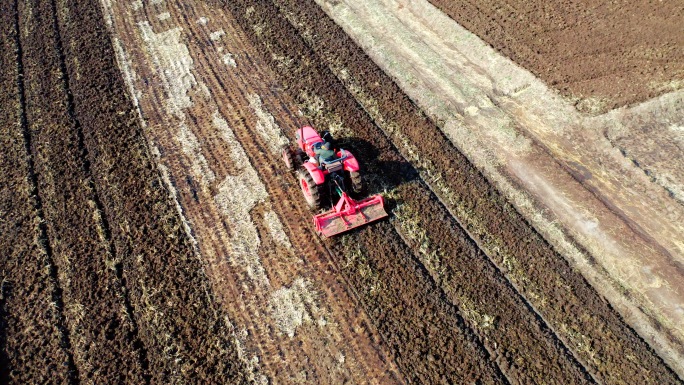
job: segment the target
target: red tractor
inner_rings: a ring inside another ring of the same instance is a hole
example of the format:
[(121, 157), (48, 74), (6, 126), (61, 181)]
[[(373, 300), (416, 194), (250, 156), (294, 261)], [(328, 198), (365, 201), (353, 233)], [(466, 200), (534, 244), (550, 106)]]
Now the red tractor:
[(325, 131), (321, 137), (316, 130), (309, 126), (304, 126), (296, 131), (297, 149), (293, 149), (289, 146), (285, 146), (282, 150), (283, 159), (288, 169), (295, 171), (303, 194), (307, 203), (312, 210), (317, 211), (325, 206), (325, 202), (330, 201), (333, 206), (331, 210), (314, 216), (313, 220), (317, 232), (327, 237), (342, 233), (352, 229), (383, 218), (388, 216), (384, 209), (384, 201), (382, 196), (377, 195), (358, 201), (353, 200), (348, 194), (359, 195), (363, 188), (357, 160), (349, 151), (343, 149), (327, 148), (333, 141), (329, 133)]

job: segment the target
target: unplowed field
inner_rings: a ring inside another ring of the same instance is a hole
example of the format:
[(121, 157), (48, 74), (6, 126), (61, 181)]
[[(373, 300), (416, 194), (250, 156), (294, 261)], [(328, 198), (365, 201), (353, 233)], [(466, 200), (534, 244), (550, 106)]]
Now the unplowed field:
[[(405, 94), (313, 1), (98, 1), (36, 1), (2, 3), (2, 84), (0, 129), (3, 152), (0, 191), (2, 274), (1, 312), (2, 378), (8, 383), (301, 383), (676, 384), (680, 379), (576, 270), (572, 269)], [(330, 131), (361, 160), (369, 194), (383, 193), (390, 218), (328, 241), (316, 236), (295, 178), (281, 162), (279, 146), (294, 141), (294, 130), (305, 123)]]

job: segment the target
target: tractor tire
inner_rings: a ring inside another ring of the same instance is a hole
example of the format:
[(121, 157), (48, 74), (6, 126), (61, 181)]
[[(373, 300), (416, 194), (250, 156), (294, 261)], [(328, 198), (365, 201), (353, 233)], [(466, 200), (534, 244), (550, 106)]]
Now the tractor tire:
[(308, 157), (304, 151), (298, 148), (297, 148), (295, 152), (294, 153), (295, 167), (298, 167), (303, 164)]
[(319, 210), (322, 206), (322, 186), (316, 185), (315, 181), (309, 172), (305, 169), (301, 169), (297, 171), (297, 175), (302, 192), (309, 207), (314, 211)]
[(289, 146), (284, 146), (281, 150), (283, 161), (286, 167), (289, 171), (294, 171), (294, 170), (297, 165), (295, 162), (295, 156), (292, 150)]
[(349, 172), (350, 184), (351, 190), (354, 194), (361, 195), (363, 192), (364, 187), (360, 172)]

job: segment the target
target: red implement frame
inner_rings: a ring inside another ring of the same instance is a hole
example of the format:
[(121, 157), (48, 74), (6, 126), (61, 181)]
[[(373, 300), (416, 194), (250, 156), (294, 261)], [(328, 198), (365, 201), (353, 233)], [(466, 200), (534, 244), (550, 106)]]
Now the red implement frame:
[(343, 191), (340, 199), (333, 209), (325, 213), (314, 216), (313, 221), (318, 233), (326, 237), (330, 237), (342, 233), (388, 216), (384, 209), (384, 200), (382, 196), (378, 195), (367, 198), (357, 202), (352, 199)]

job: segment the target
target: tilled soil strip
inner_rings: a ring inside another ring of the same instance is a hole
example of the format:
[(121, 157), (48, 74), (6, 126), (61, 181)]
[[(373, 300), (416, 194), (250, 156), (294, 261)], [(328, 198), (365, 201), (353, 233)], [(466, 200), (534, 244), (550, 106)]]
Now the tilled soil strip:
[(135, 321), (139, 328), (139, 338), (146, 349), (151, 383), (243, 383), (243, 372), (225, 315), (213, 306), (215, 302), (201, 264), (195, 256), (191, 245), (148, 152), (143, 135), (136, 121), (137, 116), (126, 97), (126, 92), (104, 24), (104, 20), (98, 1), (57, 1), (67, 70), (74, 102), (74, 115), (80, 122), (93, 180), (101, 198), (103, 215), (108, 220), (117, 260), (121, 265), (121, 279), (127, 289)]
[[(279, 25), (276, 34), (267, 34), (262, 26), (275, 23), (274, 18), (265, 17), (245, 28), (254, 31), (267, 47), (282, 50), (272, 56), (291, 59), (292, 69), (280, 64), (280, 74), (287, 78), (286, 85), (300, 89), (300, 100), (305, 103), (306, 92), (335, 89), (340, 81), (329, 74), (308, 84), (299, 77), (310, 72), (313, 65), (307, 64), (319, 60), (327, 64), (407, 158), (419, 167), (422, 178), (430, 183), (452, 213), (458, 213), (466, 228), (485, 249), (496, 264), (502, 267), (507, 277), (539, 312), (598, 380), (607, 383), (631, 383), (635, 380), (642, 383), (677, 383), (676, 376), (597, 294), (580, 275), (572, 270), (468, 162), (441, 133), (362, 52), (319, 8), (309, 2), (279, 5), (300, 19), (294, 25), (308, 41), (309, 47), (304, 47), (301, 41), (285, 33), (290, 27)], [(259, 8), (256, 4), (234, 11), (239, 14), (254, 14)], [(374, 130), (373, 124), (359, 124), (360, 119), (349, 126), (360, 125), (357, 132)], [(291, 70), (296, 76), (286, 74)], [(317, 55), (311, 54), (309, 46)], [(273, 67), (279, 69), (277, 61)]]
[(110, 243), (106, 219), (102, 217), (100, 202), (91, 178), (87, 152), (83, 145), (80, 123), (74, 115), (73, 99), (69, 96), (69, 80), (64, 61), (62, 42), (57, 24), (57, 10), (51, 1), (24, 2), (20, 8), (26, 89), (27, 119), (32, 138), (32, 151), (35, 159), (37, 179), (43, 200), (48, 232), (65, 304), (64, 310), (74, 350), (74, 360), (82, 379), (88, 379), (96, 383), (128, 382), (145, 383), (146, 352), (141, 348), (125, 291), (117, 274), (119, 263)]
[(22, 52), (19, 36), (19, 18), (16, 1), (5, 1), (0, 6), (0, 125), (0, 148), (4, 149), (0, 160), (0, 217), (0, 256), (0, 277), (1, 283), (0, 304), (0, 382), (6, 384), (21, 384), (36, 383), (69, 384), (77, 383), (78, 376), (73, 361), (68, 331), (65, 327), (61, 290), (56, 279), (52, 252), (47, 238), (41, 198), (38, 193), (33, 161), (29, 151), (31, 139), (26, 125)]

